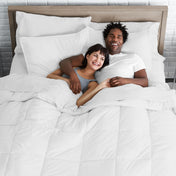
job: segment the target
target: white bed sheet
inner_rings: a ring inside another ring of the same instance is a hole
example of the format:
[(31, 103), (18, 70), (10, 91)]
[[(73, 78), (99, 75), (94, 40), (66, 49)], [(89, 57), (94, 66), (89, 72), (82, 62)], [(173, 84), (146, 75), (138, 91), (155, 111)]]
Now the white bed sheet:
[(176, 176), (176, 170), (175, 166), (176, 158), (176, 115), (174, 114), (176, 105), (176, 98), (175, 91), (162, 87), (156, 87), (144, 88), (132, 84), (115, 88), (107, 88), (100, 92), (90, 101), (82, 107), (77, 109), (75, 102), (79, 95), (73, 95), (65, 81), (59, 80), (53, 80), (34, 76), (13, 74), (0, 79), (0, 176), (29, 176), (33, 175), (38, 176), (53, 176), (57, 175), (62, 176), (128, 176)]

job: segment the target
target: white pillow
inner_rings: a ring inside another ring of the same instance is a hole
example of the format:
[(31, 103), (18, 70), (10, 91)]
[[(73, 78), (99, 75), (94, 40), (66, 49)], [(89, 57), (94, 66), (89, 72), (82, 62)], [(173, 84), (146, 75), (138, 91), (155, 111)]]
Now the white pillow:
[(148, 31), (147, 30), (145, 31), (133, 33), (129, 33), (128, 40), (124, 43), (121, 51), (125, 53), (134, 53), (141, 57), (146, 67), (146, 71), (149, 72), (150, 72), (152, 65), (151, 66), (152, 60), (152, 56), (150, 44), (149, 35)]
[(84, 48), (83, 50), (85, 54), (86, 52), (89, 47), (94, 45), (98, 43), (104, 46), (105, 48), (105, 44), (103, 36), (102, 30), (96, 30), (88, 26), (88, 28), (87, 26), (89, 32), (89, 36), (88, 39), (87, 44)]
[(165, 83), (165, 77), (164, 66), (164, 62), (165, 58), (161, 55), (160, 54), (156, 54), (156, 55), (152, 57), (152, 68), (150, 72), (149, 79), (149, 86), (152, 86), (153, 84), (155, 85), (159, 83)]
[(103, 45), (104, 47), (105, 45), (105, 43), (103, 35), (103, 30), (96, 30), (90, 27), (88, 27), (89, 31), (89, 36), (88, 45), (91, 46), (97, 43), (99, 43)]
[(20, 40), (25, 59), (27, 66), (28, 73), (46, 77), (47, 75), (53, 71), (58, 68), (58, 65), (61, 60), (68, 57), (82, 53), (82, 49), (86, 43), (87, 42), (88, 34), (88, 29), (86, 28), (81, 31), (76, 33), (71, 34), (59, 35), (55, 36), (33, 37), (21, 37)]
[(65, 34), (74, 33), (79, 31), (86, 27), (90, 22), (91, 21), (91, 17), (57, 17), (53, 16), (39, 15), (33, 14), (17, 11), (16, 14), (17, 29), (16, 33), (16, 37), (17, 45), (15, 49), (15, 53), (20, 53), (22, 52), (21, 48), (19, 44), (19, 37), (26, 37), (45, 36), (54, 35)]
[(23, 53), (18, 53), (20, 54), (15, 54), (12, 60), (10, 71), (10, 74), (20, 74), (25, 75), (27, 74), (27, 70), (25, 61)]

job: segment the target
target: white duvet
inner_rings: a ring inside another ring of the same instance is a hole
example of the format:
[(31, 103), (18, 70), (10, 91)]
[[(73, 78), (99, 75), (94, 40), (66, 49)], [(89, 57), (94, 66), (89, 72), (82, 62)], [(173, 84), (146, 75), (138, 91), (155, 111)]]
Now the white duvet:
[(146, 88), (131, 84), (114, 88), (108, 88), (101, 91), (87, 103), (78, 109), (75, 103), (80, 94), (75, 96), (68, 87), (66, 82), (59, 80), (54, 80), (32, 76), (11, 75), (0, 79), (0, 176), (176, 176), (176, 98), (175, 91), (163, 86), (158, 86)]

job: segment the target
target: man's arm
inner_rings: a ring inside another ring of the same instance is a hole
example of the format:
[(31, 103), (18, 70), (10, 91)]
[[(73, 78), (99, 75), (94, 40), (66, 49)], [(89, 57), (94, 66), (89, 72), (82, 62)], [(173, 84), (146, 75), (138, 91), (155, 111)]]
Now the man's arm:
[(134, 73), (134, 78), (129, 78), (115, 77), (110, 80), (110, 85), (113, 87), (119, 86), (127, 84), (135, 84), (139, 85), (143, 87), (147, 87), (148, 85), (148, 80), (147, 75), (145, 69), (141, 69), (143, 70), (140, 70)]
[(61, 71), (66, 74), (70, 76), (70, 88), (72, 91), (72, 92), (76, 94), (80, 92), (81, 90), (81, 85), (79, 80), (73, 68), (73, 67), (77, 67), (82, 65), (82, 60), (83, 62), (84, 57), (81, 53), (80, 55), (70, 57), (63, 60), (59, 63)]

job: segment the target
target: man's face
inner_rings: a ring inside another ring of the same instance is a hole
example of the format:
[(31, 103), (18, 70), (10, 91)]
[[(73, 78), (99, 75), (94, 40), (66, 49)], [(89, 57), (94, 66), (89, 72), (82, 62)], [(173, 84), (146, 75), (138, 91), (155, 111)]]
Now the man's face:
[(117, 28), (113, 29), (111, 29), (106, 39), (105, 40), (106, 47), (109, 51), (109, 53), (113, 55), (113, 54), (117, 54), (121, 52), (121, 50), (123, 43), (123, 35), (121, 30)]

